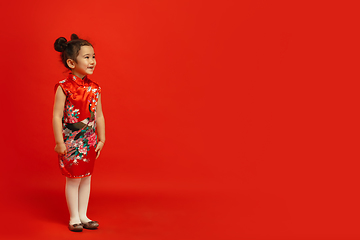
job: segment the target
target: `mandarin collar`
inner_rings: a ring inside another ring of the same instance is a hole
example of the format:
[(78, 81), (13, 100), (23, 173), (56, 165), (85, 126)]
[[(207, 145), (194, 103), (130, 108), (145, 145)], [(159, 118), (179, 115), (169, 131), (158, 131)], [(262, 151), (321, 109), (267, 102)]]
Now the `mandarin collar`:
[(69, 75), (69, 79), (70, 79), (75, 82), (79, 85), (81, 85), (81, 86), (88, 81), (87, 74), (82, 80), (81, 78), (76, 76), (71, 73)]

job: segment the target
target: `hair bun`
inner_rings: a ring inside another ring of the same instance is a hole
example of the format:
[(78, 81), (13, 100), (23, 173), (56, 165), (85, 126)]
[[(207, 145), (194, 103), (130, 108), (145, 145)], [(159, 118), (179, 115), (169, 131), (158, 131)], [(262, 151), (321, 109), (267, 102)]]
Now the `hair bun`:
[(57, 41), (55, 41), (54, 46), (55, 50), (59, 52), (63, 52), (66, 48), (68, 44), (67, 45), (67, 41), (66, 38), (62, 37), (59, 38), (55, 40)]
[(80, 38), (75, 34), (73, 33), (71, 36), (71, 40), (75, 40)]

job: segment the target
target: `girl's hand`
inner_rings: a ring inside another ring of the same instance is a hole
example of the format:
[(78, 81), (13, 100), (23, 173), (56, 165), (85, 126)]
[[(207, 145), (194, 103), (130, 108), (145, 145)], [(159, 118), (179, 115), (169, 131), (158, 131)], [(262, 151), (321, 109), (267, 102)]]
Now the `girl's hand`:
[(104, 145), (104, 142), (100, 141), (99, 140), (96, 148), (95, 151), (97, 153), (96, 156), (96, 160), (98, 158), (102, 149)]
[(56, 145), (54, 151), (60, 155), (64, 155), (67, 154), (67, 150), (65, 144), (66, 143), (59, 143), (57, 144)]

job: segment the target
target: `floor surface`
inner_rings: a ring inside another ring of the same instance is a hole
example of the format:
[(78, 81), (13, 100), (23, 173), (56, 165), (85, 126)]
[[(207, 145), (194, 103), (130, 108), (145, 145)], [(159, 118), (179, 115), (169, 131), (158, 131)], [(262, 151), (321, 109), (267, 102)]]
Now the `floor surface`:
[(5, 196), (1, 198), (2, 214), (1, 220), (2, 228), (2, 239), (88, 239), (120, 239), (135, 240), (150, 239), (167, 239), (171, 240), (182, 239), (236, 239), (236, 222), (232, 221), (232, 217), (237, 202), (227, 194), (192, 190), (162, 189), (157, 186), (150, 187), (133, 186), (121, 186), (110, 192), (93, 183), (89, 206), (88, 216), (100, 222), (100, 227), (96, 230), (85, 230), (79, 233), (71, 232), (67, 229), (68, 213), (62, 183), (56, 181), (52, 186), (45, 184), (41, 186), (22, 185), (22, 187), (7, 189)]

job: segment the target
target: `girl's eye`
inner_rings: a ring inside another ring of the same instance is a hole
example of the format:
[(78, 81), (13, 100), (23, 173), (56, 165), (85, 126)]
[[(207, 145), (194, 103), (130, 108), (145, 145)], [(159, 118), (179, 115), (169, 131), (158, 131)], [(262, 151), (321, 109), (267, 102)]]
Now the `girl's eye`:
[(88, 59), (90, 57), (86, 56), (85, 58)]

